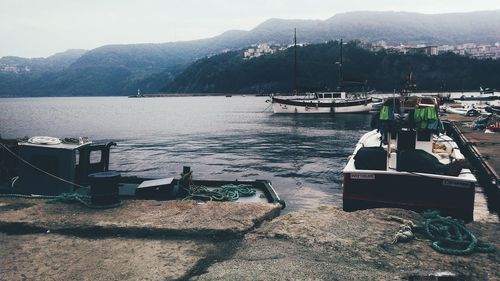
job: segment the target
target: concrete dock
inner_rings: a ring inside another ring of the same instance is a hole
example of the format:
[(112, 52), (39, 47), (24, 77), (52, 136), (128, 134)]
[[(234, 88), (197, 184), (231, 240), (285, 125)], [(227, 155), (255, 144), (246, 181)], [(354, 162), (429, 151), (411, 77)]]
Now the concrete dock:
[[(437, 276), (455, 276), (453, 280), (500, 280), (500, 255), (498, 251), (494, 253), (476, 253), (469, 256), (450, 256), (439, 254), (429, 247), (429, 241), (415, 240), (408, 243), (392, 244), (393, 235), (399, 230), (399, 223), (387, 219), (390, 215), (417, 221), (423, 220), (418, 213), (397, 209), (379, 209), (347, 213), (338, 208), (324, 206), (316, 209), (294, 212), (278, 217), (280, 205), (267, 204), (178, 201), (126, 201), (121, 207), (103, 210), (89, 209), (79, 204), (49, 203), (42, 199), (18, 199), (0, 198), (0, 280), (381, 280), (437, 280)], [(500, 250), (498, 236), (500, 227), (498, 223), (473, 222), (467, 225), (480, 240), (492, 243)]]
[(451, 126), (445, 126), (448, 132), (452, 136), (459, 146), (461, 151), (466, 157), (478, 179), (478, 183), (483, 189), (487, 199), (488, 209), (498, 215), (500, 211), (500, 133), (485, 133), (484, 130), (475, 130), (472, 126), (473, 121), (478, 117), (469, 117), (456, 114), (447, 114), (441, 118), (449, 122)]

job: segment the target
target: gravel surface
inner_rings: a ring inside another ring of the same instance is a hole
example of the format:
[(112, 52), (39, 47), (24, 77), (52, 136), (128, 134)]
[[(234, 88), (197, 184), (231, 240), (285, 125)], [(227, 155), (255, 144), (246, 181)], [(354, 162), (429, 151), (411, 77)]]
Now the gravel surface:
[(500, 280), (499, 222), (473, 222), (467, 225), (480, 240), (496, 244), (497, 252), (488, 254), (476, 253), (469, 256), (450, 256), (437, 253), (429, 245), (429, 241), (416, 240), (406, 243), (392, 244), (392, 237), (398, 231), (400, 223), (386, 219), (391, 215), (418, 222), (422, 220), (419, 214), (401, 209), (379, 209), (347, 213), (335, 207), (325, 206), (316, 209), (294, 212), (275, 218), (279, 213), (279, 206), (266, 204), (215, 203), (199, 204), (193, 201), (130, 201), (120, 208), (102, 211), (90, 210), (75, 204), (48, 204), (41, 200), (0, 199), (0, 280), (250, 280), (434, 280), (436, 275), (455, 276), (455, 280)]

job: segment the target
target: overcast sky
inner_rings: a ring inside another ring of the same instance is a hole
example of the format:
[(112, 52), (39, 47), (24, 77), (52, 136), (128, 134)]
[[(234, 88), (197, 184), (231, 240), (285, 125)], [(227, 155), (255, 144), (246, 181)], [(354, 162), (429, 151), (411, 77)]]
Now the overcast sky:
[(269, 18), (304, 19), (326, 19), (340, 12), (365, 10), (378, 11), (406, 11), (426, 13), (464, 12), (471, 11), (500, 9), (500, 0), (415, 0), (409, 1), (393, 0), (219, 0), (36, 0), (0, 0), (0, 56), (12, 55), (27, 57), (45, 57), (67, 49), (90, 49), (109, 44), (138, 43), (153, 43), (195, 39), (211, 37), (231, 29), (249, 30)]

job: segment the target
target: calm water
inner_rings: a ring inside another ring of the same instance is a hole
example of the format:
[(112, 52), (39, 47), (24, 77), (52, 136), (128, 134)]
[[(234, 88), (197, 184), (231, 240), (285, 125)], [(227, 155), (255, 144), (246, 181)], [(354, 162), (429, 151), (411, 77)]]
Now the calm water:
[(132, 99), (121, 97), (48, 98), (0, 99), (0, 133), (3, 138), (42, 135), (61, 137), (87, 136), (94, 141), (116, 141), (118, 146), (112, 149), (111, 168), (130, 175), (161, 177), (178, 176), (184, 165), (192, 166), (195, 178), (242, 179), (270, 179), (281, 197), (287, 201), (289, 211), (324, 204), (341, 205), (341, 171), (360, 136), (369, 129), (370, 115), (344, 115), (340, 116), (316, 115), (272, 115), (264, 97), (235, 97), (230, 98), (222, 97), (181, 97)]
[[(341, 171), (360, 136), (369, 129), (370, 115), (272, 115), (265, 97), (247, 97), (235, 96), (230, 98), (222, 97), (181, 97), (130, 99), (125, 97), (35, 98), (0, 99), (0, 135), (5, 138), (41, 135), (55, 136), (60, 138), (86, 136), (95, 142), (114, 141), (119, 145), (112, 149), (111, 168), (128, 175), (160, 177), (178, 177), (183, 165), (192, 166), (195, 178), (214, 179), (270, 179), (278, 193), (287, 203), (287, 211), (329, 204), (341, 206)], [(484, 198), (480, 192), (476, 198), (478, 214), (474, 216), (482, 220), (489, 217)]]

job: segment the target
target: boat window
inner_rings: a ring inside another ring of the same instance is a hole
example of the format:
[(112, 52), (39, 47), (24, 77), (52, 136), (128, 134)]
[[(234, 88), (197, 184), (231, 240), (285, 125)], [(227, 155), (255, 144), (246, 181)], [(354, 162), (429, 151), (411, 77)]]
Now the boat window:
[(90, 164), (97, 164), (101, 162), (102, 160), (102, 154), (100, 150), (96, 151), (91, 151), (90, 154)]
[(324, 94), (324, 98), (332, 98), (332, 94)]
[(318, 98), (323, 98), (323, 94), (317, 94), (318, 96)]
[(336, 93), (332, 94), (333, 96), (333, 98), (340, 98), (341, 97), (341, 93)]

